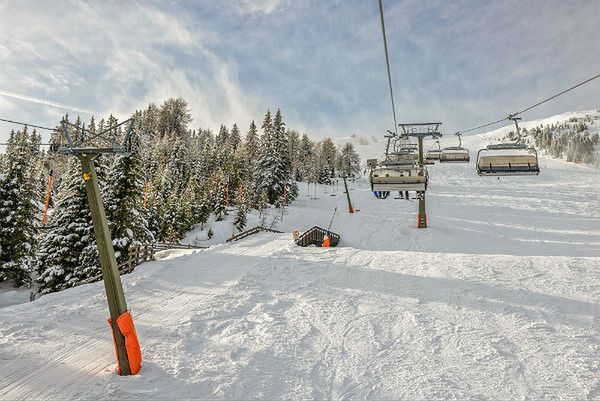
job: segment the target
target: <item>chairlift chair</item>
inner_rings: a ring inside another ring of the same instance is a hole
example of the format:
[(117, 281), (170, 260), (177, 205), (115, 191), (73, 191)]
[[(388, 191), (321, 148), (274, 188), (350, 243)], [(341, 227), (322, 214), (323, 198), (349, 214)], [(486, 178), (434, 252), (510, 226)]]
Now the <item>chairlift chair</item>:
[(447, 147), (443, 149), (440, 153), (439, 158), (440, 163), (469, 163), (470, 159), (469, 150), (461, 146), (461, 135), (463, 135), (459, 133), (454, 134), (459, 137), (459, 145), (454, 147)]
[(440, 163), (470, 163), (470, 157), (468, 149), (460, 147), (447, 147), (442, 150), (439, 155), (439, 159)]
[(398, 165), (394, 166), (384, 166), (374, 169), (370, 177), (371, 187), (377, 198), (377, 192), (404, 191), (426, 191), (428, 182), (428, 173), (426, 167), (414, 166), (403, 166)]
[(438, 145), (438, 149), (431, 149), (427, 151), (425, 157), (426, 161), (432, 161), (439, 160), (441, 152), (442, 152), (439, 141), (436, 141), (437, 145)]
[(537, 152), (534, 148), (522, 143), (518, 122), (521, 118), (514, 115), (509, 115), (507, 119), (514, 121), (517, 135), (517, 141), (513, 142), (490, 145), (478, 152), (476, 169), (479, 175), (496, 176), (510, 176), (539, 175), (539, 162)]
[(408, 150), (400, 150), (393, 153), (389, 154), (386, 160), (379, 163), (383, 166), (396, 166), (400, 165), (405, 166), (411, 166), (416, 164), (418, 157), (419, 156)]
[(539, 162), (537, 152), (534, 148), (521, 143), (506, 143), (502, 144), (488, 145), (485, 149), (481, 149), (478, 153), (476, 167), (477, 173), (481, 176), (517, 176), (538, 175), (540, 171), (539, 168)]

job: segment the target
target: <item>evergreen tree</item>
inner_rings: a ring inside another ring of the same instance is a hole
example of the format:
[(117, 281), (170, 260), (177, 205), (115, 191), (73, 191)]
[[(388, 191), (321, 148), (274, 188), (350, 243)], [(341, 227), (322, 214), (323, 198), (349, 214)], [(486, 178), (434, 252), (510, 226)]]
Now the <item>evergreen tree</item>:
[(234, 124), (229, 135), (227, 142), (229, 147), (232, 152), (236, 152), (240, 146), (241, 144), (241, 137), (239, 129), (236, 124)]
[(221, 150), (227, 146), (228, 146), (229, 142), (229, 131), (225, 125), (221, 125), (219, 132), (216, 137), (215, 139), (215, 143), (218, 149)]
[(239, 232), (243, 231), (243, 230), (247, 223), (247, 208), (246, 204), (243, 199), (239, 197), (236, 208), (236, 214), (235, 218), (233, 222), (234, 226)]
[(129, 247), (133, 244), (138, 244), (153, 241), (153, 235), (150, 230), (147, 215), (147, 210), (143, 208), (143, 204), (145, 192), (145, 178), (142, 168), (142, 157), (140, 149), (140, 137), (136, 132), (132, 132), (130, 139), (130, 153), (126, 156), (120, 156), (116, 159), (109, 172), (107, 186), (105, 193), (106, 212), (110, 227), (113, 244), (118, 262), (126, 259)]
[(223, 220), (223, 216), (227, 214), (226, 201), (227, 197), (226, 186), (226, 181), (222, 171), (215, 171), (212, 176), (209, 184), (210, 190), (210, 198), (212, 206), (212, 210), (217, 219), (215, 220), (219, 221)]
[(309, 139), (307, 134), (303, 134), (300, 142), (299, 159), (299, 171), (300, 180), (306, 180), (310, 182), (310, 177), (312, 177), (314, 168), (313, 164), (314, 160), (314, 146), (313, 142)]
[(37, 279), (42, 293), (54, 292), (77, 285), (83, 280), (96, 275), (100, 272), (98, 260), (93, 260), (93, 248), (96, 244), (89, 207), (81, 172), (80, 164), (76, 158), (71, 158), (68, 163), (64, 179), (58, 194), (57, 205), (49, 221), (50, 228), (41, 241), (38, 253), (37, 274)]
[(2, 159), (2, 164), (0, 168), (0, 281), (9, 280), (17, 287), (29, 282), (33, 263), (33, 254), (35, 243), (35, 235), (34, 231), (36, 207), (34, 203), (36, 199), (34, 180), (32, 174), (33, 155), (37, 140), (35, 134), (30, 139), (26, 128), (21, 131), (11, 132), (6, 153)]
[(344, 147), (341, 152), (340, 157), (340, 172), (342, 176), (349, 177), (353, 177), (360, 172), (360, 159), (357, 153), (355, 152), (353, 144), (348, 142)]
[(244, 148), (244, 153), (246, 157), (246, 162), (249, 166), (249, 171), (253, 174), (256, 163), (256, 161), (259, 155), (260, 147), (259, 139), (256, 126), (254, 120), (252, 120), (247, 134), (245, 139)]

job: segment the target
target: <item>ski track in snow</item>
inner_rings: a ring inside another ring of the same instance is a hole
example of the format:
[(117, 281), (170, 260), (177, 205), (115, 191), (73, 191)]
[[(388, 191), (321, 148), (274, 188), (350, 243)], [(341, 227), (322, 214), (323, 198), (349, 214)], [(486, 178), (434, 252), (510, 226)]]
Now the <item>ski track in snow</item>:
[[(524, 398), (599, 399), (600, 391), (600, 171), (542, 157), (541, 176), (494, 179), (477, 177), (471, 165), (436, 165), (430, 168), (432, 182), (427, 198), (430, 229), (415, 229), (417, 201), (372, 199), (366, 182), (355, 183), (351, 195), (359, 213), (346, 214), (344, 193), (332, 198), (319, 189), (319, 200), (310, 200), (303, 185), (300, 196), (278, 228), (287, 231), (328, 224), (334, 207), (339, 207), (332, 229), (343, 237), (339, 246), (331, 249), (295, 247), (289, 234), (261, 233), (232, 244), (220, 245), (201, 251), (163, 252), (163, 260), (144, 264), (122, 280), (141, 343), (144, 360), (140, 375), (118, 378), (102, 283), (89, 284), (23, 304), (0, 309), (0, 399), (130, 398), (159, 399), (201, 398), (206, 399), (509, 399)], [(465, 145), (476, 144), (475, 139), (466, 138)]]

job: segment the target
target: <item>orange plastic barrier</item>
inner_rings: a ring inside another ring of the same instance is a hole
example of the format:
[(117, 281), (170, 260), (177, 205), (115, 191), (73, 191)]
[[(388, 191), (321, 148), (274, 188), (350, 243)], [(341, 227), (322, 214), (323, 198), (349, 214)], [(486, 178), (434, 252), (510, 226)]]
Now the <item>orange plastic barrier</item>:
[(329, 236), (327, 234), (324, 238), (322, 245), (322, 247), (330, 247), (331, 245), (331, 241)]
[[(117, 319), (117, 325), (121, 333), (125, 339), (125, 346), (130, 367), (131, 373), (134, 375), (138, 373), (141, 367), (142, 357), (141, 350), (131, 315), (128, 310)], [(112, 319), (110, 318), (107, 320), (112, 332)], [(113, 340), (115, 343), (115, 351), (116, 349), (116, 343), (113, 331)], [(117, 372), (120, 374), (120, 365)], [(118, 354), (117, 356), (117, 362), (118, 360)]]

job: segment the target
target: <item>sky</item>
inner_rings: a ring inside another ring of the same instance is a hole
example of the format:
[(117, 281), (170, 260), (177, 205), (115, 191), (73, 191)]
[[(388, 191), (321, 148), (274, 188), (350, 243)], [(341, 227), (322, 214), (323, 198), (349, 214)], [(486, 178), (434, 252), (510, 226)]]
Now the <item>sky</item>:
[[(111, 113), (123, 119), (152, 102), (160, 104), (169, 97), (183, 97), (189, 104), (194, 120), (191, 128), (218, 128), (220, 124), (238, 124), (245, 132), (252, 119), (261, 120), (267, 109), (282, 109), (287, 126), (308, 133), (311, 137), (380, 136), (393, 126), (377, 0), (303, 0), (89, 1), (1, 0), (0, 13), (0, 117), (54, 127), (63, 114), (103, 117)], [(443, 133), (452, 133), (502, 118), (600, 72), (600, 2), (596, 0), (505, 0), (501, 1), (469, 0), (383, 0), (398, 122), (420, 122), (441, 121)], [(600, 78), (522, 116), (525, 121), (570, 111), (600, 108)], [(0, 122), (0, 140), (5, 140), (13, 126)]]

